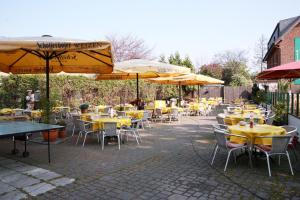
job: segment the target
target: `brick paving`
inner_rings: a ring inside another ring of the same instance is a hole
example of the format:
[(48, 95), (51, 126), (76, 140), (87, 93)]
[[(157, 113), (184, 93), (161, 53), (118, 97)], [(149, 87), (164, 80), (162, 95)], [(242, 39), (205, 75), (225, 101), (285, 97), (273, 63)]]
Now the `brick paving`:
[[(29, 144), (30, 158), (23, 158), (19, 155), (13, 156), (8, 154), (11, 148), (11, 140), (0, 140), (0, 156), (11, 158), (69, 177), (76, 178), (74, 183), (62, 186), (57, 182), (56, 188), (35, 197), (28, 197), (36, 199), (165, 199), (268, 199), (300, 199), (300, 163), (292, 155), (292, 160), (295, 171), (295, 176), (291, 176), (285, 158), (279, 167), (275, 159), (271, 164), (273, 178), (268, 177), (266, 161), (262, 158), (256, 159), (252, 170), (248, 164), (247, 156), (242, 156), (238, 159), (236, 164), (231, 160), (226, 173), (223, 172), (226, 157), (225, 153), (218, 153), (214, 167), (209, 166), (209, 161), (214, 145), (214, 138), (210, 126), (217, 121), (212, 117), (196, 117), (184, 117), (182, 123), (164, 124), (154, 124), (153, 128), (140, 131), (144, 142), (138, 147), (133, 138), (124, 144), (119, 151), (115, 145), (111, 144), (102, 151), (97, 142), (97, 138), (89, 138), (83, 148), (79, 145), (75, 146), (75, 137), (62, 144), (52, 145), (52, 164), (47, 164), (47, 147), (36, 144)], [(300, 159), (299, 148), (297, 152)]]

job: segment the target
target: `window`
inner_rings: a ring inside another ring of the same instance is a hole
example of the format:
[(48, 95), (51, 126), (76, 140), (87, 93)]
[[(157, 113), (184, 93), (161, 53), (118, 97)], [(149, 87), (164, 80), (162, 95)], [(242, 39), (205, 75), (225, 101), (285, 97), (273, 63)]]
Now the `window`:
[(296, 37), (294, 41), (294, 60), (296, 61), (300, 61), (300, 37)]

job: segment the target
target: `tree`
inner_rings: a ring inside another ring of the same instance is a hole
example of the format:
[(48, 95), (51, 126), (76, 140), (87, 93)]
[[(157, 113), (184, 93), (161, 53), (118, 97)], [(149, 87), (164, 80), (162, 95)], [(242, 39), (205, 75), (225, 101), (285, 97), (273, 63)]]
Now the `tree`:
[(207, 75), (218, 79), (222, 79), (222, 75), (223, 71), (222, 66), (220, 64), (212, 63), (213, 64), (209, 64), (201, 66), (200, 70), (200, 74)]
[(181, 57), (179, 53), (180, 52), (176, 52), (174, 55), (172, 54), (169, 56), (168, 61), (169, 63), (174, 65), (183, 66), (191, 69), (191, 71), (194, 71), (194, 66), (192, 62), (189, 57), (190, 56), (186, 56), (183, 60)]
[(248, 70), (247, 63), (247, 59), (245, 51), (226, 51), (226, 52), (215, 55), (215, 61), (216, 63), (220, 63), (223, 69), (222, 74), (222, 79), (224, 80), (225, 84), (225, 85), (240, 86), (245, 85), (252, 84), (251, 77), (251, 76)]
[(106, 36), (106, 39), (111, 42), (113, 49), (113, 54), (115, 63), (116, 62), (133, 59), (152, 59), (152, 49), (148, 47), (143, 39), (140, 39), (131, 35), (123, 36), (110, 35)]
[(267, 51), (267, 38), (263, 35), (261, 35), (256, 44), (254, 51), (255, 51), (254, 56), (254, 63), (256, 66), (260, 66), (260, 71), (262, 71), (264, 70), (266, 65), (265, 64), (263, 61), (263, 59)]

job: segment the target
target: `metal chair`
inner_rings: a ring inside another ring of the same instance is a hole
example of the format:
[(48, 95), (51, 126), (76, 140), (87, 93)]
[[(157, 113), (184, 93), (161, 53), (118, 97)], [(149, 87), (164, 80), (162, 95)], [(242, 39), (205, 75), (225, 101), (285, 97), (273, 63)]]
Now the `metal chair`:
[(154, 116), (155, 118), (154, 119), (155, 121), (160, 120), (162, 123), (163, 119), (163, 115), (162, 110), (161, 108), (156, 108), (154, 111)]
[(117, 122), (105, 122), (103, 123), (102, 138), (102, 151), (104, 148), (104, 143), (105, 137), (110, 137), (114, 136), (117, 137), (118, 141), (118, 148), (120, 151), (120, 145), (121, 141), (120, 134), (117, 128)]
[(264, 145), (255, 145), (254, 147), (259, 150), (265, 154), (267, 158), (267, 162), (269, 175), (271, 178), (271, 174), (270, 163), (269, 157), (273, 155), (279, 155), (279, 165), (280, 163), (280, 156), (282, 155), (286, 155), (289, 163), (291, 174), (294, 175), (290, 159), (289, 154), (287, 150), (291, 137), (290, 135), (286, 136), (260, 136), (256, 137), (254, 141), (259, 138), (260, 139), (272, 139), (272, 146)]
[(218, 124), (225, 124), (224, 118), (226, 117), (223, 117), (223, 116), (219, 114), (219, 115), (216, 116), (216, 117)]
[(144, 111), (143, 116), (141, 120), (141, 124), (143, 129), (144, 129), (144, 124), (148, 126), (147, 127), (151, 128), (150, 122), (149, 121), (149, 117), (151, 120), (152, 116), (152, 115), (153, 114), (148, 111)]
[[(211, 165), (213, 165), (214, 160), (218, 150), (221, 149), (222, 149), (228, 152), (226, 163), (224, 168), (224, 172), (226, 171), (229, 160), (231, 153), (237, 150), (247, 150), (248, 148), (247, 144), (239, 144), (233, 143), (228, 140), (228, 138), (232, 136), (247, 139), (247, 137), (239, 135), (231, 134), (230, 134), (226, 131), (218, 129), (214, 129), (215, 139), (216, 137), (217, 143), (213, 152), (213, 156), (211, 161)], [(249, 160), (251, 164), (251, 155), (249, 152)], [(236, 163), (236, 157), (234, 154), (235, 161)]]
[(224, 124), (214, 124), (212, 125), (214, 129), (216, 129), (226, 131), (228, 130), (228, 126)]
[(132, 126), (128, 127), (129, 126), (122, 127), (120, 131), (123, 132), (126, 137), (126, 141), (128, 141), (128, 133), (129, 133), (135, 138), (138, 145), (139, 145), (140, 142), (142, 142), (141, 137), (140, 137), (138, 129), (139, 129), (139, 128), (142, 124), (142, 120), (132, 120)]
[(74, 136), (76, 128), (77, 129), (79, 129), (78, 122), (78, 121), (80, 118), (80, 116), (76, 114), (70, 116), (72, 116), (73, 129), (72, 130), (72, 138)]
[(116, 111), (118, 117), (126, 117), (126, 112), (124, 111)]
[(171, 108), (171, 110), (168, 116), (169, 122), (173, 121), (171, 120), (175, 121), (179, 121), (179, 112), (177, 108)]
[(272, 125), (274, 120), (275, 114), (272, 115), (266, 118), (266, 124), (271, 125)]
[(288, 149), (291, 149), (294, 155), (295, 159), (297, 159), (297, 155), (295, 149), (295, 145), (294, 141), (296, 137), (297, 138), (298, 135), (297, 128), (298, 127), (288, 125), (282, 126), (281, 127), (285, 129), (287, 133), (287, 135), (290, 135), (291, 136), (291, 140), (290, 140), (288, 145)]
[[(79, 130), (80, 130), (77, 138), (76, 145), (78, 144), (79, 138), (80, 136), (81, 138), (84, 134), (84, 139), (82, 145), (82, 147), (84, 147), (87, 135), (93, 133), (97, 132), (93, 130), (92, 129), (92, 124), (91, 122), (87, 122), (82, 120), (77, 120), (79, 128)], [(100, 134), (97, 134), (98, 144), (100, 140), (99, 135)]]

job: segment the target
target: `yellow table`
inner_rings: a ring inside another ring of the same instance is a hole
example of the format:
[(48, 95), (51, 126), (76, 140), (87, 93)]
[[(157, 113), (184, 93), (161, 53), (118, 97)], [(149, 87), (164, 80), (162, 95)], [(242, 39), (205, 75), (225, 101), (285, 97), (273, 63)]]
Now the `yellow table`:
[(0, 115), (12, 115), (14, 112), (14, 110), (9, 108), (4, 108), (0, 110)]
[(135, 110), (131, 111), (125, 111), (126, 115), (133, 118), (138, 119), (142, 119), (144, 115), (144, 112), (146, 111), (142, 110)]
[(59, 112), (64, 110), (68, 110), (66, 111), (70, 112), (70, 107), (59, 106), (57, 107), (53, 107), (53, 112)]
[(246, 113), (251, 113), (252, 112), (256, 114), (261, 114), (261, 110), (259, 109), (246, 109), (238, 108), (234, 110), (234, 113), (243, 113), (241, 112)]
[(92, 129), (95, 131), (101, 129), (103, 129), (103, 123), (106, 122), (117, 122), (117, 127), (120, 128), (122, 127), (120, 126), (131, 126), (131, 119), (129, 118), (99, 118), (101, 119), (97, 119), (92, 121), (93, 123)]
[(166, 106), (166, 101), (164, 100), (155, 100), (154, 103), (154, 108), (165, 108)]
[(98, 112), (104, 112), (105, 108), (109, 107), (110, 106), (100, 105), (95, 107), (98, 109)]
[(34, 110), (30, 111), (31, 115), (30, 113), (31, 118), (41, 118), (42, 114), (42, 111), (38, 110)]
[(134, 108), (134, 106), (130, 104), (127, 104), (123, 105), (117, 105), (113, 108), (116, 110), (120, 111), (120, 108), (123, 107), (123, 111), (128, 111)]
[[(274, 136), (285, 135), (286, 133), (285, 129), (282, 128), (277, 126), (265, 125), (256, 125), (252, 128), (251, 129), (249, 125), (243, 126), (238, 125), (234, 125), (232, 126), (228, 126), (230, 133), (239, 135), (246, 136), (253, 145), (254, 143), (254, 138), (258, 136)], [(255, 139), (255, 144), (272, 145), (272, 141), (269, 137), (269, 139)], [(229, 138), (231, 142), (242, 144), (246, 142), (245, 139), (233, 136)]]
[(183, 112), (183, 108), (179, 107), (164, 107), (166, 108), (162, 108), (162, 112), (165, 113), (170, 113), (172, 109), (178, 109), (178, 112)]
[(245, 109), (257, 109), (257, 105), (255, 104), (246, 104), (244, 105)]
[(202, 104), (196, 103), (190, 103), (189, 105), (189, 109), (193, 111), (199, 111), (201, 107), (202, 108), (205, 110), (206, 108), (205, 104), (201, 103)]
[[(226, 115), (224, 120), (227, 125), (235, 125), (239, 123), (240, 121), (244, 121), (246, 118), (250, 118), (250, 114), (249, 113), (245, 113), (243, 114), (232, 114)], [(258, 114), (254, 114), (254, 121), (260, 124), (264, 124), (264, 119), (265, 121), (264, 117)]]

